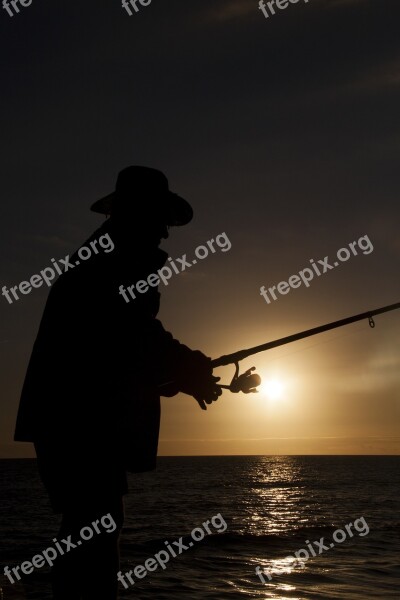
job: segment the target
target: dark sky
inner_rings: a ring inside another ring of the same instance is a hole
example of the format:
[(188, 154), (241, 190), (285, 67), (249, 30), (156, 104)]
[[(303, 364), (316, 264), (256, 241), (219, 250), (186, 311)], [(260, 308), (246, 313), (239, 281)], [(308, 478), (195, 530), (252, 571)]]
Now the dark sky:
[[(102, 220), (87, 209), (93, 201), (113, 190), (118, 170), (132, 163), (161, 168), (169, 177), (171, 188), (190, 200), (196, 216), (189, 226), (174, 230), (163, 246), (172, 257), (191, 256), (197, 246), (225, 231), (233, 247), (228, 252), (216, 252), (162, 289), (161, 320), (178, 339), (214, 357), (343, 317), (399, 301), (400, 93), (399, 0), (301, 0), (266, 20), (254, 0), (155, 0), (130, 18), (118, 1), (35, 0), (12, 17), (0, 9), (2, 76), (1, 176), (2, 186), (1, 285), (14, 286), (77, 249)], [(225, 395), (204, 415), (187, 395), (164, 400), (160, 452), (165, 454), (270, 453), (399, 453), (400, 407), (399, 313), (380, 316), (373, 332), (366, 322), (249, 359), (243, 366), (257, 365), (262, 375), (282, 388), (279, 400), (263, 392), (256, 397)], [(11, 305), (0, 295), (1, 412), (0, 456), (31, 456), (31, 446), (11, 443), (21, 385), (48, 291), (40, 287)], [(260, 296), (260, 286), (272, 287), (308, 266), (366, 235), (374, 247), (368, 255), (360, 253), (329, 272), (269, 304)], [(221, 371), (228, 380), (232, 369)]]

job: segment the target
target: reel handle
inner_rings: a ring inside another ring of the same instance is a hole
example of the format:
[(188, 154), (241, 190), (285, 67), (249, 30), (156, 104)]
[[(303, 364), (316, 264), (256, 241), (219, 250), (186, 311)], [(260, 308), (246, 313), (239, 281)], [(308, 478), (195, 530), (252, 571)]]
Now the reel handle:
[(259, 391), (256, 389), (261, 383), (261, 379), (259, 375), (251, 372), (255, 370), (255, 367), (250, 368), (244, 373), (240, 375), (238, 374), (239, 366), (236, 362), (236, 367), (235, 374), (230, 384), (231, 385), (220, 385), (221, 388), (228, 389), (233, 393), (237, 393), (242, 392), (247, 394), (250, 393), (256, 393)]

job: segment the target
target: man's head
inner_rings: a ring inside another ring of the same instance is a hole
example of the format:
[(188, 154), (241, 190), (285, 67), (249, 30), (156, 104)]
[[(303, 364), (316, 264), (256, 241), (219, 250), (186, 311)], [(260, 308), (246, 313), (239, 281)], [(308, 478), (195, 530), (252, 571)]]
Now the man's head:
[(180, 226), (189, 223), (193, 216), (193, 209), (187, 201), (169, 190), (168, 180), (162, 172), (152, 168), (141, 166), (129, 166), (120, 172), (117, 179), (115, 191), (91, 205), (91, 211), (109, 215), (114, 219), (131, 219), (135, 222), (152, 221), (162, 222), (169, 226)]
[(115, 191), (94, 203), (91, 207), (92, 211), (111, 216), (110, 223), (121, 238), (132, 243), (134, 240), (143, 244), (159, 245), (162, 239), (168, 238), (168, 230), (170, 226), (181, 226), (190, 222), (193, 216), (193, 210), (188, 202), (176, 194), (170, 191), (167, 178), (161, 171), (143, 166), (129, 166), (120, 172), (117, 179)]

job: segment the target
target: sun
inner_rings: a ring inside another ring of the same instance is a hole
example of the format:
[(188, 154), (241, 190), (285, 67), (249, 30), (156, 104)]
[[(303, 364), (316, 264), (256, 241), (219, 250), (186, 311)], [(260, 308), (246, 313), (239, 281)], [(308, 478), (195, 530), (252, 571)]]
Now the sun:
[(271, 379), (264, 382), (261, 387), (260, 391), (264, 393), (268, 399), (273, 401), (277, 401), (281, 399), (283, 395), (284, 390), (284, 386), (281, 381), (275, 379)]

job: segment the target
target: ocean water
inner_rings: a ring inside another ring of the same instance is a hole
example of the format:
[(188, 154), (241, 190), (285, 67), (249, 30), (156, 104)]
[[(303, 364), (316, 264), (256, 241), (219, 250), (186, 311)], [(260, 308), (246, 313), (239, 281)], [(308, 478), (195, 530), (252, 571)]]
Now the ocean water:
[[(141, 564), (181, 537), (188, 548), (167, 563), (165, 570), (159, 567), (126, 588), (120, 585), (120, 598), (171, 600), (178, 596), (187, 600), (275, 599), (280, 600), (336, 599), (353, 600), (400, 598), (400, 457), (291, 457), (247, 456), (243, 457), (160, 457), (158, 471), (130, 476), (130, 493), (125, 502), (126, 511), (125, 524), (121, 540), (121, 572), (126, 572)], [(50, 545), (58, 530), (59, 518), (52, 514), (38, 478), (34, 460), (0, 460), (0, 488), (1, 574), (5, 565), (12, 567), (32, 558)], [(43, 600), (51, 599), (48, 569), (41, 568), (13, 585), (2, 575), (1, 582), (4, 600), (33, 598)], [(203, 540), (192, 542), (191, 531), (216, 515), (220, 533), (209, 523), (212, 534), (206, 534)], [(300, 563), (288, 558), (301, 549), (306, 550), (309, 544), (316, 555)], [(261, 567), (265, 584), (255, 572), (257, 566)], [(345, 526), (352, 523), (351, 535)]]

